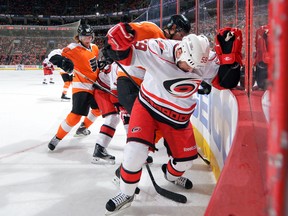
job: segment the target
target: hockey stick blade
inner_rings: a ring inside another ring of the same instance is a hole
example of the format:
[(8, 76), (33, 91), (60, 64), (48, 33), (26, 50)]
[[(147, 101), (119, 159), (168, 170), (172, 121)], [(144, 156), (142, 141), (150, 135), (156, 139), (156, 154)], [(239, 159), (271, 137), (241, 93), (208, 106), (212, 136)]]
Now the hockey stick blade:
[(205, 158), (199, 153), (197, 153), (200, 158), (208, 165), (210, 165), (210, 161)]
[(156, 183), (150, 168), (148, 164), (146, 164), (146, 167), (151, 180), (156, 191), (156, 192), (162, 196), (167, 198), (176, 202), (182, 203), (186, 203), (187, 201), (187, 197), (181, 194), (170, 191), (167, 190), (161, 187)]

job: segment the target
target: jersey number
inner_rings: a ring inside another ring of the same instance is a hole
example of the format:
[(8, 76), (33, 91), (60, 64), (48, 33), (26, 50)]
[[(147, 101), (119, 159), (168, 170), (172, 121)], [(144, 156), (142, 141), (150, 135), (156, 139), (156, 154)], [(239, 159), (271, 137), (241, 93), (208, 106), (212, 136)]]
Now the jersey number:
[(134, 45), (136, 49), (144, 51), (148, 50), (147, 49), (147, 43), (143, 42), (144, 41), (140, 42), (139, 41)]
[(201, 63), (207, 63), (208, 59), (208, 57), (202, 57), (201, 59)]

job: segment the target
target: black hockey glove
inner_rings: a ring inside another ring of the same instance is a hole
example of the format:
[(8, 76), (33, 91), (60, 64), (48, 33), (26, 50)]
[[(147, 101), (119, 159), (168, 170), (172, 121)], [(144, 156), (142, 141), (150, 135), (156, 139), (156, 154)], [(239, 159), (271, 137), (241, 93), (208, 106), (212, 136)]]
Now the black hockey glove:
[(105, 63), (109, 65), (113, 63), (113, 59), (110, 59), (112, 58), (108, 55), (107, 50), (109, 48), (111, 47), (109, 47), (107, 42), (103, 42), (105, 43), (105, 47), (102, 49), (102, 53), (104, 58), (104, 61), (107, 62)]
[(74, 68), (74, 65), (72, 61), (71, 60), (60, 55), (54, 55), (56, 56), (52, 56), (49, 61), (53, 64), (56, 65), (62, 69), (66, 72), (68, 73), (72, 73)]
[(212, 88), (211, 85), (204, 81), (202, 81), (200, 85), (201, 85), (202, 88), (200, 89), (198, 89), (198, 94), (204, 95), (205, 93), (206, 95), (210, 94)]
[(72, 73), (74, 68), (74, 66), (73, 62), (69, 59), (64, 57), (62, 60), (62, 69), (68, 73)]
[(98, 67), (101, 71), (102, 70), (106, 67), (107, 64), (106, 61), (98, 61)]

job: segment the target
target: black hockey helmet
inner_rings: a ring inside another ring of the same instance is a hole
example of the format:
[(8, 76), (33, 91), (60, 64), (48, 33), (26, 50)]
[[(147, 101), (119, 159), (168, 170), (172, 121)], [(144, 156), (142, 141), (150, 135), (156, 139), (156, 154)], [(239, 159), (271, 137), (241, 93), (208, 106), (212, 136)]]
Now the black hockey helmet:
[(181, 13), (180, 15), (176, 14), (177, 15), (172, 15), (170, 19), (167, 24), (167, 28), (170, 29), (172, 28), (173, 24), (175, 24), (177, 26), (176, 29), (177, 32), (182, 31), (187, 32), (185, 33), (189, 33), (191, 29), (190, 21), (183, 15)]
[(91, 26), (87, 24), (80, 24), (77, 30), (77, 31), (80, 37), (81, 36), (93, 36), (94, 38), (94, 32)]

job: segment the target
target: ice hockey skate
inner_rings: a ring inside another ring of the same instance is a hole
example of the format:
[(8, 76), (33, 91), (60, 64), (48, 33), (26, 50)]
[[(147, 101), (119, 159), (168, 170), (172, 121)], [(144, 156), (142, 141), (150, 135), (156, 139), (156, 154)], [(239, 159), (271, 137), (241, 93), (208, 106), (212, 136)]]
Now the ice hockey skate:
[(91, 134), (91, 131), (85, 127), (85, 126), (84, 122), (82, 122), (78, 129), (77, 128), (75, 135), (73, 136), (78, 137), (82, 137), (87, 136)]
[(66, 94), (63, 93), (61, 96), (61, 101), (70, 101), (71, 98), (67, 97)]
[(95, 164), (103, 164), (107, 163), (111, 164), (115, 164), (115, 157), (107, 152), (106, 148), (101, 146), (102, 145), (96, 144), (95, 147), (92, 160), (91, 162)]
[(134, 198), (134, 195), (130, 196), (126, 195), (121, 192), (119, 194), (109, 200), (106, 204), (106, 211), (105, 215), (109, 215), (111, 214), (119, 211), (129, 207), (129, 205), (130, 207)]
[(51, 140), (48, 145), (48, 149), (51, 151), (55, 151), (54, 150), (58, 144), (61, 140), (55, 136), (51, 139)]
[(167, 164), (163, 164), (162, 167), (162, 171), (164, 172), (164, 176), (166, 180), (182, 187), (186, 189), (191, 189), (193, 187), (193, 183), (187, 178), (185, 177), (181, 177), (183, 176), (179, 177), (176, 181), (170, 181), (167, 179), (166, 175), (167, 169)]

